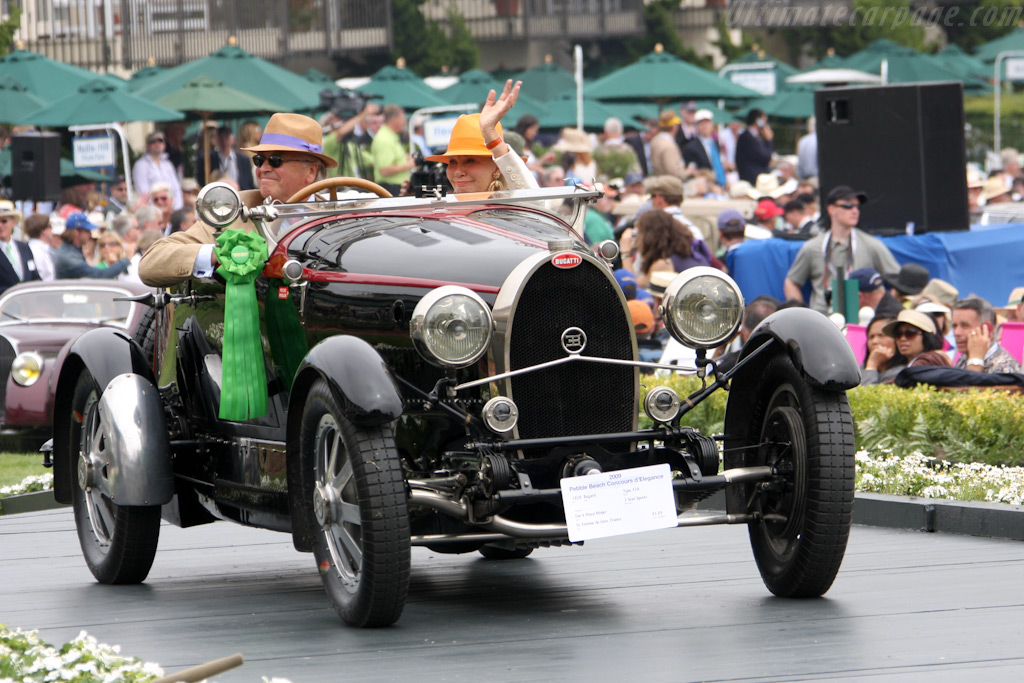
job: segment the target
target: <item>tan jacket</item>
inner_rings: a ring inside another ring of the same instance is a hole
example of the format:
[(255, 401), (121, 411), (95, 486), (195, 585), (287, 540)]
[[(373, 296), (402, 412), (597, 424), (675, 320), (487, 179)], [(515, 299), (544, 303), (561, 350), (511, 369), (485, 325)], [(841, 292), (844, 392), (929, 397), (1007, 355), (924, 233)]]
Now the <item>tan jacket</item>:
[(681, 152), (675, 140), (670, 133), (661, 131), (650, 140), (651, 154), (651, 175), (671, 175), (683, 179), (687, 177)]
[[(214, 228), (198, 220), (192, 227), (185, 231), (174, 233), (155, 242), (145, 254), (139, 263), (139, 276), (146, 285), (157, 287), (167, 287), (191, 278), (201, 246), (215, 243)], [(252, 208), (262, 203), (263, 198), (259, 190), (248, 190), (240, 193), (245, 206)], [(236, 221), (224, 229), (238, 228), (248, 231), (254, 230), (254, 223)]]

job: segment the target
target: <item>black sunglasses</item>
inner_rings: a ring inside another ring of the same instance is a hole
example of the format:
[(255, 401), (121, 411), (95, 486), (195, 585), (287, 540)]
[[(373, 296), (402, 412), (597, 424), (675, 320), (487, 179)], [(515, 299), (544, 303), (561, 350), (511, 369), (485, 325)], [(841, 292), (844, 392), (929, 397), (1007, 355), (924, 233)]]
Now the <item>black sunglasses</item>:
[(903, 328), (898, 330), (894, 334), (894, 338), (898, 339), (903, 338), (911, 339), (922, 334), (921, 330), (914, 328)]
[(306, 162), (306, 159), (290, 159), (282, 158), (280, 155), (274, 154), (267, 156), (260, 154), (255, 154), (252, 158), (253, 164), (258, 168), (262, 166), (267, 161), (271, 167), (276, 169), (280, 167), (285, 163), (290, 161), (299, 162)]
[(849, 210), (856, 208), (859, 209), (861, 205), (852, 203), (837, 203), (836, 205), (841, 208)]

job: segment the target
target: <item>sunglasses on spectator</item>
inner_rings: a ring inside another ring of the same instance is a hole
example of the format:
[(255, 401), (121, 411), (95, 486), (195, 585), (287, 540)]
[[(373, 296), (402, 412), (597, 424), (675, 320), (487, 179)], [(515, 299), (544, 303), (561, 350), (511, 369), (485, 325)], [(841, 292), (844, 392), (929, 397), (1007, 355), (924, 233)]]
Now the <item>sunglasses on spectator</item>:
[(836, 204), (838, 207), (849, 210), (855, 209), (859, 209), (860, 205), (856, 203), (841, 202)]
[(12, 222), (12, 223), (16, 222), (15, 218), (11, 216), (0, 216), (0, 222)]
[(280, 168), (284, 163), (292, 161), (297, 162), (306, 162), (310, 161), (306, 159), (284, 158), (279, 155), (274, 154), (267, 156), (260, 154), (256, 154), (251, 158), (255, 167), (260, 168), (266, 161), (273, 168)]
[(101, 247), (108, 247), (121, 246), (116, 242), (100, 242), (99, 245)]
[(894, 338), (902, 338), (911, 339), (922, 334), (921, 330), (914, 328), (903, 328), (894, 332)]
[(166, 195), (162, 195), (160, 196), (153, 196), (153, 198), (152, 198), (154, 202), (159, 202), (170, 201), (170, 197)]

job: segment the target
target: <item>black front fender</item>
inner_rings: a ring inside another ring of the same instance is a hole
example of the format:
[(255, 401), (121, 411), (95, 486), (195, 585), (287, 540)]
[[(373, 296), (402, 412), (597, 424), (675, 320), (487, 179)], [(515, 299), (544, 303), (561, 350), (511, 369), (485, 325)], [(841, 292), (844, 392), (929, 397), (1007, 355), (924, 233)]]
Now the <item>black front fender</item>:
[(860, 371), (855, 357), (847, 341), (831, 320), (817, 312), (804, 308), (790, 308), (778, 311), (765, 319), (752, 333), (743, 348), (741, 359), (749, 355), (755, 349), (768, 342), (774, 342), (789, 355), (794, 365), (812, 385), (828, 391), (844, 391), (860, 384)]
[(103, 327), (85, 332), (71, 344), (61, 362), (56, 384), (53, 406), (53, 429), (54, 495), (57, 502), (70, 503), (76, 468), (72, 458), (72, 446), (69, 442), (72, 398), (76, 382), (83, 369), (88, 370), (100, 388), (106, 387), (112, 379), (122, 374), (136, 374), (142, 376), (155, 386), (156, 382), (151, 366), (137, 343), (124, 331)]
[(309, 351), (299, 368), (292, 389), (289, 410), (290, 419), (301, 413), (301, 403), (310, 385), (319, 377), (325, 379), (346, 415), (353, 423), (363, 426), (379, 425), (397, 419), (402, 413), (401, 392), (385, 362), (371, 345), (357, 337), (340, 335), (325, 339)]

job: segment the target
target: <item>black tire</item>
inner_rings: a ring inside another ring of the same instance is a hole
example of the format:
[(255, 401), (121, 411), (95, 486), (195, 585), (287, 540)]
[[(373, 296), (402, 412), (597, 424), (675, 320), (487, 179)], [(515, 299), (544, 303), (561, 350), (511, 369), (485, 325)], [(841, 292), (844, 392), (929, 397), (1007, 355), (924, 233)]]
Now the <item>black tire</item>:
[(104, 469), (101, 464), (105, 459), (107, 445), (98, 408), (101, 392), (89, 371), (83, 370), (75, 386), (72, 407), (75, 416), (81, 416), (80, 421), (74, 417), (70, 421), (70, 444), (74, 454), (73, 463), (76, 468), (73, 490), (73, 505), (78, 537), (86, 563), (96, 580), (105, 584), (130, 584), (143, 582), (150, 571), (157, 549), (160, 525), (160, 506), (121, 506), (114, 504), (105, 492)]
[(760, 444), (756, 465), (774, 465), (781, 475), (766, 486), (754, 485), (751, 511), (765, 517), (749, 524), (749, 533), (755, 559), (765, 584), (773, 594), (783, 597), (819, 597), (832, 585), (844, 557), (852, 518), (855, 470), (853, 421), (845, 393), (826, 392), (811, 386), (785, 355), (770, 361), (759, 385), (759, 393), (749, 432), (750, 443)]
[(152, 307), (147, 306), (143, 311), (139, 319), (137, 326), (133, 332), (133, 338), (139, 345), (146, 360), (152, 363), (155, 350), (156, 336), (156, 309)]
[(479, 548), (479, 552), (485, 559), (492, 560), (507, 560), (522, 559), (527, 557), (533, 552), (534, 548), (530, 547), (526, 548), (508, 548), (497, 545), (487, 544)]
[(306, 519), (312, 521), (313, 551), (326, 593), (343, 621), (356, 627), (379, 627), (393, 624), (401, 615), (407, 595), (410, 577), (411, 545), (404, 477), (390, 425), (367, 428), (355, 426), (346, 418), (324, 380), (318, 380), (311, 388), (301, 417), (300, 438), (301, 478), (300, 487)]

